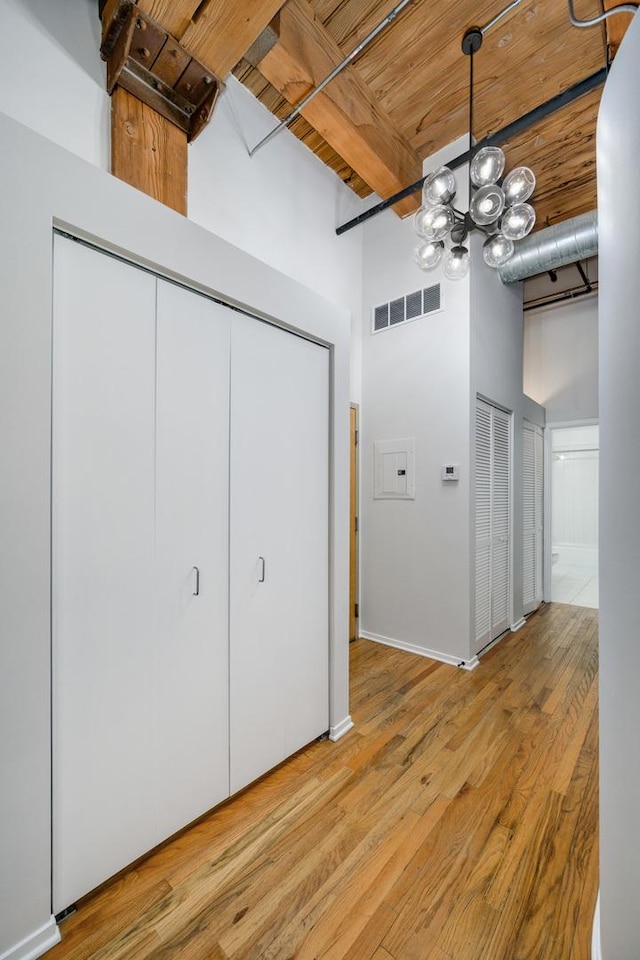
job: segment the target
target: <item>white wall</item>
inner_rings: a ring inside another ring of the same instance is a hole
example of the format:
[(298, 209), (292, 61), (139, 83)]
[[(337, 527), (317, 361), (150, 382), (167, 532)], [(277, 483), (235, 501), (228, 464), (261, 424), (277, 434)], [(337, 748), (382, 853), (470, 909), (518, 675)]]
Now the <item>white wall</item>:
[[(337, 238), (335, 228), (362, 210), (361, 200), (287, 130), (250, 159), (248, 152), (276, 122), (240, 83), (230, 76), (210, 124), (189, 148), (189, 218), (350, 311), (353, 339), (351, 370), (351, 400), (360, 400), (360, 339), (362, 240), (359, 229)], [(100, 29), (96, 0), (0, 0), (0, 110), (100, 168), (109, 170), (110, 100), (105, 90), (105, 66), (99, 57)], [(23, 59), (28, 50), (28, 67)]]
[[(401, 222), (389, 210), (369, 221), (364, 229), (363, 334), (363, 389), (361, 461), (362, 489), (361, 520), (363, 564), (361, 589), (362, 633), (462, 661), (470, 657), (469, 584), (469, 486), (470, 464), (469, 433), (470, 360), (469, 351), (469, 280), (448, 281), (440, 270), (424, 273), (413, 262), (412, 251), (416, 241), (411, 218)], [(410, 501), (373, 500), (373, 442), (405, 437), (416, 438), (416, 498)], [(440, 281), (443, 311), (371, 336), (371, 309), (375, 305)], [(442, 482), (440, 469), (444, 463), (460, 464), (460, 481), (453, 483)]]
[(603, 960), (636, 960), (640, 955), (640, 917), (637, 894), (640, 887), (640, 832), (637, 825), (640, 806), (640, 766), (637, 746), (640, 727), (640, 645), (638, 641), (638, 584), (640, 580), (640, 513), (637, 490), (640, 473), (640, 446), (637, 441), (640, 400), (638, 305), (640, 301), (640, 221), (630, 210), (630, 194), (627, 186), (636, 183), (640, 145), (640, 117), (637, 92), (640, 88), (640, 18), (636, 15), (623, 41), (605, 85), (598, 121), (597, 152), (599, 219), (600, 471), (600, 682), (601, 780), (600, 806), (601, 866), (601, 943)]
[(351, 311), (353, 340), (351, 400), (360, 401), (360, 335), (362, 260), (362, 234), (358, 227), (337, 238), (336, 227), (362, 212), (362, 201), (288, 131), (283, 131), (251, 158), (248, 151), (276, 125), (275, 118), (231, 75), (211, 122), (189, 150), (189, 217), (206, 228)]
[(596, 295), (529, 311), (525, 314), (524, 331), (524, 368), (523, 387), (526, 394), (545, 406), (548, 422), (565, 422), (598, 418), (598, 299)]
[(0, 110), (91, 163), (106, 169), (109, 165), (109, 135), (110, 101), (105, 89), (105, 68), (99, 56), (100, 28), (96, 0), (0, 0)]
[[(472, 658), (473, 571), (473, 412), (477, 393), (514, 412), (513, 521), (513, 624), (522, 617), (522, 551), (521, 452), (522, 419), (544, 425), (544, 410), (522, 394), (522, 285), (504, 286), (482, 260), (480, 238), (473, 236), (471, 274), (464, 281), (448, 281), (440, 269), (423, 273), (413, 262), (412, 250), (416, 241), (411, 217), (401, 223), (388, 212), (369, 221), (364, 228), (363, 335), (362, 528), (361, 634), (409, 649), (458, 661)], [(416, 442), (416, 497), (414, 501), (373, 500), (373, 443), (412, 436)], [(371, 310), (375, 305), (440, 281), (443, 312), (372, 335)], [(448, 462), (460, 465), (460, 480), (454, 483), (442, 482), (441, 467)], [(457, 143), (439, 161), (456, 154)], [(464, 171), (457, 178), (464, 184)]]

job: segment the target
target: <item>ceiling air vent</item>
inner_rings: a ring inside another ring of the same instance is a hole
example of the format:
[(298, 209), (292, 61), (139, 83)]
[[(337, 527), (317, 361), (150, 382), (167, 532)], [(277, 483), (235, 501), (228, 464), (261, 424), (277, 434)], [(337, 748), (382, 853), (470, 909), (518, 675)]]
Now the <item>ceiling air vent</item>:
[(418, 319), (441, 309), (440, 284), (436, 284), (428, 288), (410, 293), (386, 303), (373, 307), (373, 318), (372, 333), (377, 333), (410, 321)]

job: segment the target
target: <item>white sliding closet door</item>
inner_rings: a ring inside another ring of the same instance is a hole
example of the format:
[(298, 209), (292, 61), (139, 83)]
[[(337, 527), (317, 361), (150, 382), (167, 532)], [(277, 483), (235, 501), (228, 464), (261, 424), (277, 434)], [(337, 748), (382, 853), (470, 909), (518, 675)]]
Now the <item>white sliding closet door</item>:
[(229, 367), (230, 311), (193, 292), (158, 279), (157, 286), (156, 539), (156, 641), (158, 769), (159, 830), (165, 838), (228, 796), (228, 509)]
[(523, 425), (523, 609), (525, 614), (530, 613), (538, 607), (543, 598), (543, 439), (541, 427), (525, 421)]
[(231, 791), (235, 792), (328, 729), (328, 494), (329, 354), (326, 348), (240, 314), (234, 320), (232, 339), (231, 415), (230, 688), (230, 729)]
[(53, 908), (55, 914), (157, 843), (154, 722), (155, 718), (153, 610), (155, 303), (155, 278), (67, 239), (56, 236), (54, 252), (52, 546), (53, 720)]
[(478, 399), (476, 409), (475, 469), (475, 506), (476, 528), (475, 551), (475, 652), (480, 650), (509, 627), (511, 600), (511, 554), (510, 550), (511, 496), (510, 487), (511, 465), (511, 425), (510, 414)]

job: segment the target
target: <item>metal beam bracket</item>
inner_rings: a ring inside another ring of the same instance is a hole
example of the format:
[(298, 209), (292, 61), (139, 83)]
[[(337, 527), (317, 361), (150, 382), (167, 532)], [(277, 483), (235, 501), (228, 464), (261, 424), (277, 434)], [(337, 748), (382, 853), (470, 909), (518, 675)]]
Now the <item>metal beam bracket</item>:
[(118, 84), (185, 132), (189, 142), (193, 141), (209, 121), (223, 85), (221, 81), (200, 62), (190, 55), (181, 44), (130, 0), (119, 0), (109, 23), (104, 25), (101, 55), (107, 66), (107, 90), (110, 95)]

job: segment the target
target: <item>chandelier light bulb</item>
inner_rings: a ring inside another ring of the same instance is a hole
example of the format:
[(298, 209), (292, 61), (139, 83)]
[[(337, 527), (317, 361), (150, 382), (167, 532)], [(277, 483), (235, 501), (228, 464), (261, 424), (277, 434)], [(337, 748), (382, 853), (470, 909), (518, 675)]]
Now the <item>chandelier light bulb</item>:
[(505, 165), (505, 155), (501, 148), (492, 146), (480, 148), (473, 158), (470, 168), (470, 176), (473, 184), (478, 187), (484, 186), (497, 183), (501, 176)]
[(514, 250), (514, 242), (510, 239), (501, 234), (496, 234), (488, 239), (484, 244), (483, 253), (484, 261), (489, 267), (496, 268), (507, 262), (512, 257)]
[(447, 278), (453, 280), (462, 279), (468, 274), (470, 262), (469, 250), (465, 247), (460, 245), (455, 245), (446, 253), (444, 261), (444, 273)]
[(414, 260), (422, 270), (429, 270), (435, 268), (440, 262), (443, 256), (444, 244), (440, 241), (427, 241), (417, 245), (414, 249)]
[(423, 202), (425, 206), (432, 205), (437, 205), (448, 202), (454, 196), (456, 187), (455, 178), (453, 173), (447, 166), (442, 166), (428, 175), (423, 184)]
[(529, 199), (534, 191), (536, 183), (536, 179), (533, 171), (529, 168), (524, 166), (520, 166), (511, 171), (504, 180), (503, 187), (507, 205), (524, 202)]
[(476, 224), (482, 226), (494, 223), (499, 217), (503, 211), (505, 204), (505, 196), (503, 190), (494, 184), (491, 184), (480, 188), (476, 191), (471, 200), (470, 207), (470, 211), (472, 218)]
[(450, 207), (440, 204), (436, 206), (422, 207), (416, 214), (414, 220), (414, 226), (417, 234), (427, 240), (434, 241), (444, 240), (454, 220), (454, 214)]
[(535, 212), (531, 204), (524, 203), (516, 203), (508, 208), (502, 216), (501, 225), (501, 231), (504, 236), (511, 240), (520, 240), (530, 233), (535, 223)]

